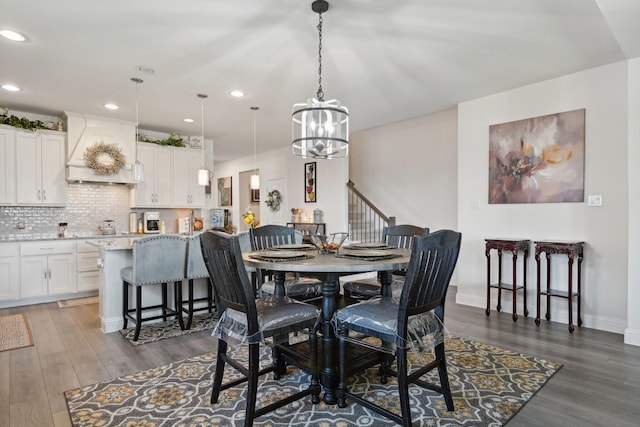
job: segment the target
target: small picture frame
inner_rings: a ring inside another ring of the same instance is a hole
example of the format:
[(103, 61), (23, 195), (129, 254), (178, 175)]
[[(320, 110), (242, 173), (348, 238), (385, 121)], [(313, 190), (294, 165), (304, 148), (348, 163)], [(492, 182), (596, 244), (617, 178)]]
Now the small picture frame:
[(316, 162), (310, 162), (304, 164), (304, 183), (305, 199), (305, 203), (315, 203), (317, 200), (317, 191), (316, 168)]
[(260, 202), (260, 190), (258, 189), (251, 189), (250, 191), (251, 199), (251, 203), (256, 203)]

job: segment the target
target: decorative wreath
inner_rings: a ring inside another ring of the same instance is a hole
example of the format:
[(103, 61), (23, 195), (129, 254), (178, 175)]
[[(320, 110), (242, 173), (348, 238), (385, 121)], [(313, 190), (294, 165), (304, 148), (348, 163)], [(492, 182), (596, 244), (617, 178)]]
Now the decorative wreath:
[(94, 170), (97, 175), (109, 175), (118, 173), (125, 165), (125, 158), (120, 149), (116, 144), (107, 144), (101, 141), (88, 148), (84, 154), (84, 158), (86, 165)]
[(277, 190), (273, 190), (267, 194), (267, 197), (265, 202), (272, 212), (276, 212), (279, 211), (281, 204), (282, 200), (282, 196), (281, 193)]

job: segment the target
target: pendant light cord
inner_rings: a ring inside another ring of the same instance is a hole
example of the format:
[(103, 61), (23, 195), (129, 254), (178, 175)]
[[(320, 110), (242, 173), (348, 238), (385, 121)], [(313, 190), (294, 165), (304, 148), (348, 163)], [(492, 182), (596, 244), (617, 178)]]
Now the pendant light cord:
[(317, 97), (318, 101), (324, 102), (324, 92), (322, 86), (322, 34), (323, 22), (322, 13), (319, 13), (319, 22), (317, 27), (319, 34), (318, 57), (318, 64), (319, 62), (318, 71), (318, 84)]
[(135, 133), (134, 141), (135, 145), (135, 162), (138, 163), (138, 144), (139, 122), (139, 98), (138, 94), (139, 84), (144, 82), (141, 78), (132, 77), (130, 80), (136, 84), (135, 99), (135, 110), (136, 114)]

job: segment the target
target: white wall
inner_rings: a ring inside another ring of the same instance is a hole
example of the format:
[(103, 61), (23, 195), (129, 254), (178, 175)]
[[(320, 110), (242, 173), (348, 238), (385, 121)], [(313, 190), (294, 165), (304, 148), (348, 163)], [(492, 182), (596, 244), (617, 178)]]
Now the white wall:
[[(486, 301), (486, 260), (484, 246), (484, 238), (514, 237), (535, 240), (582, 240), (586, 242), (583, 266), (583, 326), (621, 333), (627, 322), (628, 218), (627, 187), (627, 62), (622, 62), (500, 93), (458, 105), (458, 134), (458, 226), (463, 235), (463, 246), (458, 263), (458, 302), (484, 308)], [(488, 205), (488, 129), (490, 125), (582, 108), (586, 109), (585, 174), (585, 195), (598, 194), (603, 196), (603, 207), (587, 207), (587, 203), (564, 203)], [(535, 316), (535, 261), (532, 253), (528, 260), (528, 305), (530, 316)], [(554, 288), (561, 288), (566, 281), (566, 257), (557, 255), (552, 258)], [(552, 321), (568, 323), (566, 299), (552, 298)], [(505, 292), (502, 309), (509, 312), (510, 292)]]
[(441, 112), (354, 133), (350, 137), (350, 148), (349, 163), (350, 177), (358, 189), (388, 216), (396, 216), (398, 224), (412, 224), (429, 227), (432, 231), (446, 228), (457, 229), (457, 109), (449, 109)]
[[(328, 233), (347, 230), (348, 221), (347, 214), (347, 184), (349, 174), (348, 159), (323, 160), (303, 159), (293, 155), (289, 147), (258, 154), (257, 167), (260, 172), (260, 221), (262, 225), (277, 223), (284, 225), (291, 220), (291, 208), (302, 208), (305, 216), (313, 219), (313, 210), (317, 208), (323, 211)], [(232, 176), (232, 207), (224, 207), (231, 211), (233, 224), (237, 226), (242, 222), (241, 213), (249, 204), (240, 199), (239, 176), (240, 172), (255, 168), (253, 156), (246, 157), (215, 165), (215, 174), (212, 192), (211, 207), (217, 207), (218, 200), (216, 178)], [(317, 203), (304, 203), (304, 164), (316, 160), (317, 172)], [(284, 195), (280, 212), (271, 213), (264, 202), (267, 194), (275, 182)]]
[(640, 248), (637, 243), (640, 239), (640, 184), (640, 170), (638, 166), (640, 162), (640, 113), (640, 59), (629, 61), (629, 107), (628, 170), (629, 194), (628, 198), (629, 210), (628, 274), (628, 296), (627, 301), (628, 325), (625, 331), (625, 342), (629, 344), (640, 345), (640, 311), (636, 305), (640, 299), (640, 270), (637, 265), (640, 258)]

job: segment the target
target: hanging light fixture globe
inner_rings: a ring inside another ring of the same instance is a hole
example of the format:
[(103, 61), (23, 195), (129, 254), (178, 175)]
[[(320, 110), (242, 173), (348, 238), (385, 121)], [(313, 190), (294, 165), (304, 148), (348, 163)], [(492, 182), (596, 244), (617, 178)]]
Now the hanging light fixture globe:
[(142, 79), (134, 77), (129, 79), (136, 84), (135, 110), (136, 112), (135, 135), (134, 142), (135, 146), (135, 162), (132, 167), (132, 174), (131, 178), (134, 183), (141, 183), (144, 179), (144, 169), (143, 165), (139, 162), (138, 157), (138, 144), (139, 122), (138, 90), (139, 84), (143, 83)]
[(292, 118), (292, 154), (306, 158), (329, 159), (348, 156), (349, 132), (348, 126), (349, 118), (348, 109), (335, 99), (327, 101), (324, 100), (324, 92), (322, 86), (322, 35), (323, 21), (322, 14), (330, 8), (328, 2), (324, 0), (317, 0), (312, 3), (312, 10), (319, 15), (318, 31), (319, 35), (318, 62), (318, 89), (315, 98), (308, 99), (306, 103), (294, 104)]
[(257, 154), (256, 131), (256, 114), (259, 107), (250, 107), (253, 112), (253, 143), (254, 165), (254, 169), (253, 173), (250, 177), (250, 190), (260, 190), (260, 177), (257, 170)]
[(204, 166), (205, 162), (204, 143), (204, 102), (208, 95), (202, 93), (198, 93), (197, 97), (201, 99), (201, 144), (203, 156), (203, 165), (198, 171), (197, 180), (198, 178), (198, 185), (202, 186), (206, 186), (210, 184), (211, 172)]

